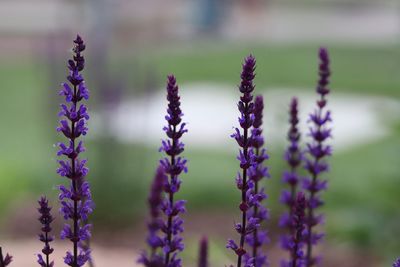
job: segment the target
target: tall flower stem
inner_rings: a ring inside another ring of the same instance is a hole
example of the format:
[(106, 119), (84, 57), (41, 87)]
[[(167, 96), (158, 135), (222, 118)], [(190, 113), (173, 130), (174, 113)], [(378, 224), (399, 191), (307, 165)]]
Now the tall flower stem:
[[(148, 234), (147, 242), (150, 247), (150, 255), (145, 252), (143, 252), (137, 261), (147, 267), (182, 267), (182, 262), (177, 254), (185, 248), (180, 235), (183, 231), (183, 221), (179, 215), (185, 212), (185, 200), (175, 200), (175, 194), (180, 190), (181, 181), (179, 177), (182, 172), (187, 172), (186, 161), (180, 154), (184, 151), (184, 145), (180, 139), (187, 130), (182, 120), (183, 113), (180, 107), (180, 101), (179, 90), (176, 79), (173, 75), (169, 75), (167, 79), (167, 84), (166, 88), (168, 105), (166, 118), (167, 124), (163, 129), (167, 135), (167, 139), (163, 140), (160, 148), (160, 152), (165, 152), (166, 156), (160, 160), (160, 165), (158, 169), (152, 185), (149, 201), (151, 220), (148, 224), (149, 236)], [(162, 247), (162, 250), (157, 250)], [(161, 232), (163, 236), (160, 236)]]
[(43, 267), (51, 267), (55, 264), (52, 260), (50, 263), (49, 255), (55, 250), (49, 245), (54, 239), (54, 237), (50, 235), (51, 229), (51, 223), (54, 219), (50, 213), (51, 209), (48, 204), (48, 200), (44, 197), (40, 197), (42, 198), (38, 201), (39, 205), (38, 210), (40, 214), (39, 220), (42, 225), (41, 230), (42, 231), (39, 236), (39, 240), (44, 243), (44, 247), (41, 252), (46, 256), (44, 260), (42, 254), (38, 254), (38, 263)]
[[(78, 198), (74, 197), (73, 200), (74, 207), (73, 220), (74, 225), (73, 230), (73, 237), (74, 237), (72, 241), (73, 243), (73, 249), (74, 253), (73, 254), (74, 257), (73, 262), (73, 267), (79, 266), (78, 265), (77, 261), (78, 255), (78, 243), (79, 239), (78, 234)], [(76, 177), (75, 164), (75, 158), (71, 158), (72, 173), (72, 177)], [(74, 87), (74, 96), (72, 101), (75, 107), (77, 103), (76, 98), (76, 93), (77, 89), (75, 84)], [(73, 192), (77, 192), (77, 184), (76, 180), (72, 180), (73, 188)], [(74, 150), (76, 149), (75, 144), (75, 138), (72, 134), (71, 138), (72, 142), (72, 149)], [(75, 121), (71, 121), (71, 126), (72, 132), (75, 132)]]
[[(260, 225), (268, 218), (268, 211), (261, 202), (267, 197), (264, 192), (264, 188), (260, 188), (260, 181), (265, 178), (269, 178), (268, 168), (263, 165), (264, 161), (269, 158), (264, 147), (263, 149), (264, 139), (262, 135), (262, 123), (264, 104), (262, 95), (256, 95), (254, 102), (254, 115), (253, 128), (251, 131), (251, 136), (250, 140), (252, 149), (254, 154), (254, 164), (248, 171), (249, 181), (249, 187), (254, 187), (253, 194), (253, 208), (248, 211), (248, 217), (251, 218), (256, 219)], [(252, 252), (250, 255), (246, 255), (246, 262), (251, 264), (256, 267), (267, 266), (267, 255), (261, 252), (261, 247), (269, 241), (268, 236), (266, 231), (260, 229), (256, 226), (252, 234), (246, 237), (246, 241), (251, 248), (252, 246)]]
[[(171, 212), (168, 216), (167, 235), (167, 243), (171, 243), (172, 239), (172, 223), (173, 215)], [(174, 205), (174, 194), (173, 192), (169, 192), (168, 199), (169, 197), (169, 204), (172, 208)], [(171, 252), (172, 251), (168, 251), (166, 254), (165, 261), (165, 265), (167, 266), (170, 260)], [(172, 166), (175, 165), (175, 156), (173, 155), (171, 156), (170, 157), (170, 163)], [(170, 177), (171, 182), (175, 178), (172, 174)], [(175, 125), (173, 128), (173, 132), (175, 133), (176, 129)], [(175, 141), (173, 141), (173, 147), (175, 147)]]
[[(246, 202), (246, 192), (245, 188), (247, 188), (247, 168), (243, 168), (243, 175), (242, 173), (243, 180), (242, 199), (242, 203), (244, 203), (241, 208), (242, 212), (242, 227), (240, 235), (240, 249), (241, 247), (244, 251), (244, 244), (246, 233), (247, 213), (246, 214), (247, 208), (246, 206), (245, 208)], [(238, 255), (238, 257), (237, 266), (240, 267), (242, 263), (242, 256), (245, 254), (240, 254), (242, 255)], [(244, 148), (243, 151), (244, 157), (247, 158), (248, 156), (248, 148)], [(246, 129), (244, 133), (244, 139), (246, 143), (247, 141), (248, 136), (247, 138), (248, 133)], [(245, 108), (248, 108), (248, 105), (246, 103)]]
[(331, 129), (327, 127), (327, 123), (331, 121), (330, 111), (326, 111), (325, 107), (327, 103), (326, 96), (331, 91), (328, 87), (330, 74), (329, 61), (329, 57), (328, 52), (325, 48), (321, 48), (319, 52), (320, 65), (319, 66), (319, 79), (316, 91), (320, 97), (317, 101), (317, 109), (310, 116), (310, 121), (314, 124), (310, 129), (310, 135), (312, 138), (312, 142), (307, 144), (307, 152), (310, 156), (306, 161), (306, 168), (311, 176), (312, 177), (304, 180), (304, 189), (308, 191), (307, 225), (307, 246), (306, 261), (307, 267), (310, 267), (316, 264), (317, 258), (312, 255), (312, 248), (323, 236), (323, 234), (314, 232), (313, 228), (321, 222), (322, 218), (321, 216), (316, 216), (315, 210), (324, 204), (320, 198), (319, 192), (327, 188), (327, 181), (321, 179), (321, 174), (328, 171), (328, 165), (325, 160), (326, 157), (331, 155), (331, 146), (325, 144), (326, 140), (331, 137)]
[[(300, 138), (300, 133), (298, 127), (299, 120), (298, 115), (298, 102), (297, 98), (293, 98), (290, 105), (290, 122), (291, 126), (288, 133), (288, 138), (290, 142), (290, 146), (286, 152), (285, 158), (290, 166), (290, 174), (284, 175), (284, 181), (288, 183), (290, 187), (290, 195), (291, 199), (289, 204), (292, 204), (295, 202), (296, 198), (297, 185), (299, 180), (297, 170), (302, 160), (302, 154), (301, 150), (299, 146)], [(289, 207), (290, 219), (293, 212), (292, 205), (290, 205)]]
[(82, 54), (86, 46), (79, 34), (74, 41), (75, 45), (73, 49), (74, 54), (73, 59), (68, 61), (69, 75), (67, 78), (72, 87), (68, 83), (63, 83), (60, 95), (64, 96), (66, 103), (61, 105), (61, 111), (58, 116), (66, 118), (60, 121), (60, 125), (57, 129), (58, 132), (62, 132), (67, 139), (69, 144), (59, 143), (60, 148), (57, 154), (59, 156), (66, 156), (68, 160), (58, 160), (60, 166), (57, 171), (61, 176), (71, 179), (69, 188), (62, 185), (58, 187), (60, 190), (59, 199), (62, 205), (61, 210), (65, 220), (72, 220), (71, 224), (65, 224), (60, 237), (69, 239), (73, 245), (72, 253), (68, 251), (64, 259), (65, 264), (74, 267), (79, 267), (84, 265), (90, 258), (90, 249), (85, 248), (84, 242), (89, 239), (91, 225), (86, 223), (88, 216), (92, 211), (93, 206), (89, 184), (85, 179), (89, 169), (85, 166), (87, 160), (80, 160), (78, 156), (84, 149), (82, 141), (76, 142), (81, 135), (86, 135), (88, 130), (86, 124), (89, 117), (86, 106), (80, 103), (83, 99), (87, 100), (90, 97), (82, 75), (80, 72), (84, 69), (85, 61)]
[(253, 113), (253, 103), (251, 102), (253, 97), (251, 93), (254, 89), (252, 82), (254, 78), (255, 63), (255, 59), (252, 57), (248, 57), (244, 65), (244, 69), (242, 73), (242, 80), (241, 91), (243, 95), (239, 104), (242, 108), (242, 116), (239, 120), (241, 125), (243, 129), (243, 163), (246, 163), (242, 166), (242, 175), (243, 183), (241, 191), (241, 201), (240, 208), (242, 212), (242, 224), (240, 236), (240, 248), (242, 249), (242, 253), (239, 253), (237, 261), (237, 266), (240, 267), (242, 263), (242, 257), (244, 254), (244, 245), (246, 233), (247, 214), (248, 206), (246, 196), (246, 192), (248, 188), (247, 183), (247, 172), (250, 165), (250, 159), (248, 151), (249, 147), (249, 138), (248, 140), (249, 129), (253, 122), (252, 111)]
[(292, 221), (294, 204), (296, 199), (297, 189), (299, 181), (298, 168), (302, 162), (303, 158), (303, 154), (300, 148), (299, 142), (300, 140), (300, 133), (298, 127), (299, 120), (298, 115), (298, 101), (296, 97), (291, 100), (289, 111), (289, 119), (290, 127), (288, 133), (289, 144), (284, 157), (289, 166), (289, 171), (284, 172), (282, 179), (283, 182), (288, 185), (289, 189), (283, 190), (281, 196), (281, 202), (288, 207), (288, 211), (281, 215), (280, 226), (286, 228), (287, 232), (281, 236), (281, 247), (290, 252), (291, 248), (290, 238), (293, 234), (295, 229), (294, 229)]
[(293, 226), (293, 230), (291, 244), (292, 242), (291, 251), (291, 261), (288, 267), (299, 267), (303, 266), (304, 256), (302, 249), (302, 247), (304, 240), (305, 218), (306, 200), (303, 192), (299, 192), (295, 198), (294, 202), (292, 215), (291, 222)]
[[(257, 257), (257, 252), (258, 246), (256, 244), (259, 242), (258, 237), (258, 229), (255, 229), (253, 235), (254, 242), (252, 252), (253, 259)], [(258, 182), (256, 182), (254, 191), (257, 193), (258, 191)], [(257, 214), (258, 212), (258, 208), (256, 205), (254, 208), (254, 214)], [(257, 157), (259, 152), (256, 148), (256, 155)], [(254, 266), (256, 267), (256, 265)]]
[(183, 114), (180, 107), (180, 97), (178, 93), (179, 89), (174, 76), (170, 75), (167, 82), (167, 98), (168, 102), (167, 115), (164, 117), (169, 124), (163, 128), (167, 135), (168, 139), (163, 141), (160, 151), (164, 151), (168, 156), (163, 159), (159, 162), (163, 166), (168, 178), (163, 189), (167, 196), (162, 206), (162, 209), (167, 218), (167, 222), (164, 228), (166, 236), (164, 242), (164, 247), (165, 257), (164, 262), (165, 266), (170, 267), (181, 266), (181, 261), (178, 257), (178, 252), (183, 250), (182, 238), (178, 235), (183, 232), (183, 221), (178, 215), (185, 212), (185, 200), (180, 200), (176, 201), (174, 196), (179, 191), (181, 182), (179, 176), (183, 171), (187, 173), (186, 160), (179, 156), (184, 150), (184, 145), (180, 140), (183, 134), (187, 132), (185, 128), (186, 123), (181, 123)]
[(143, 252), (137, 262), (141, 263), (147, 267), (159, 267), (164, 266), (164, 258), (158, 249), (163, 246), (164, 242), (160, 236), (161, 231), (163, 227), (163, 222), (161, 217), (161, 206), (163, 198), (163, 187), (167, 179), (164, 168), (161, 166), (159, 166), (156, 172), (151, 188), (148, 200), (150, 211), (150, 219), (147, 225), (148, 229), (147, 242), (150, 248), (150, 253)]
[(237, 142), (240, 147), (238, 159), (240, 162), (240, 168), (242, 169), (242, 173), (238, 175), (236, 182), (239, 190), (241, 190), (241, 202), (239, 206), (242, 213), (241, 223), (237, 223), (235, 226), (236, 231), (240, 234), (239, 246), (231, 239), (229, 239), (226, 247), (231, 249), (237, 254), (237, 267), (241, 267), (243, 256), (247, 253), (244, 247), (246, 235), (251, 234), (259, 226), (257, 218), (248, 221), (247, 212), (252, 208), (252, 204), (249, 201), (249, 197), (252, 197), (252, 189), (248, 183), (248, 170), (254, 163), (254, 152), (250, 149), (251, 145), (251, 142), (249, 134), (254, 120), (254, 106), (252, 93), (255, 87), (253, 83), (255, 76), (255, 69), (256, 61), (254, 57), (250, 55), (246, 58), (242, 68), (241, 79), (241, 83), (239, 89), (242, 94), (238, 103), (238, 108), (241, 114), (239, 118), (239, 122), (242, 132), (236, 127), (235, 132), (232, 136)]

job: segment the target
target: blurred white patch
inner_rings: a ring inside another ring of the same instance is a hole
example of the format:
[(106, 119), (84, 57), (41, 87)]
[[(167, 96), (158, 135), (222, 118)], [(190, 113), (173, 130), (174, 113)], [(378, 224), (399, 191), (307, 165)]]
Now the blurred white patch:
[[(220, 149), (237, 150), (234, 140), (229, 135), (233, 133), (233, 127), (237, 126), (239, 113), (236, 105), (240, 96), (236, 86), (231, 86), (206, 83), (180, 85), (181, 102), (184, 114), (183, 121), (187, 122), (189, 131), (183, 138), (184, 143), (191, 147), (216, 147)], [(332, 112), (333, 122), (331, 126), (333, 130), (333, 137), (330, 141), (336, 150), (343, 150), (374, 141), (389, 135), (391, 130), (391, 124), (396, 120), (396, 116), (400, 111), (400, 102), (389, 98), (340, 93), (333, 92), (328, 98), (328, 107)], [(158, 92), (145, 98), (125, 100), (112, 114), (113, 119), (109, 121), (110, 134), (122, 142), (143, 143), (154, 145), (159, 144), (161, 139), (165, 136), (162, 128), (166, 123), (164, 117), (166, 113), (166, 102), (164, 90)], [(263, 125), (265, 138), (268, 146), (278, 146), (283, 147), (286, 143), (286, 134), (289, 126), (288, 121), (288, 109), (291, 98), (295, 96), (299, 98), (300, 121), (303, 142), (309, 140), (308, 133), (308, 114), (314, 110), (317, 95), (305, 90), (297, 89), (272, 88), (265, 90), (256, 89), (263, 92), (265, 107)], [(94, 123), (95, 131), (101, 128), (99, 117), (105, 117), (103, 113), (96, 113)]]

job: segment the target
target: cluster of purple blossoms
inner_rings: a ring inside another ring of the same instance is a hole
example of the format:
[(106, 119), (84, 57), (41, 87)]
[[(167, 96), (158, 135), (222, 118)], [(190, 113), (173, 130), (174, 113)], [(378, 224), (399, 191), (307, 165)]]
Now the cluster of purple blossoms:
[(288, 245), (291, 257), (289, 261), (282, 262), (281, 267), (302, 267), (306, 266), (305, 254), (303, 250), (307, 234), (306, 225), (306, 220), (305, 213), (307, 202), (305, 196), (303, 192), (298, 192), (293, 204), (293, 209), (290, 223), (292, 228), (293, 232), (291, 236), (288, 241)]
[(325, 48), (321, 48), (319, 52), (319, 57), (320, 61), (319, 68), (319, 80), (316, 90), (320, 97), (317, 101), (317, 107), (314, 113), (310, 114), (310, 121), (312, 124), (309, 135), (311, 136), (312, 142), (308, 143), (306, 152), (308, 156), (305, 160), (305, 167), (311, 177), (303, 179), (303, 189), (308, 192), (307, 225), (307, 250), (306, 261), (307, 267), (313, 266), (318, 262), (318, 258), (312, 255), (312, 248), (325, 234), (316, 232), (313, 228), (322, 222), (323, 216), (316, 214), (316, 209), (324, 204), (320, 197), (319, 193), (327, 188), (327, 181), (321, 179), (321, 174), (328, 171), (328, 165), (325, 159), (330, 156), (332, 151), (331, 146), (325, 143), (327, 139), (331, 137), (331, 129), (327, 126), (331, 119), (331, 112), (326, 110), (327, 101), (326, 98), (330, 91), (328, 87), (330, 73), (328, 52)]
[[(145, 252), (138, 261), (142, 263), (146, 266), (154, 266), (177, 267), (182, 266), (181, 260), (177, 254), (184, 249), (183, 241), (181, 234), (183, 231), (183, 221), (179, 215), (185, 212), (185, 200), (175, 200), (174, 196), (179, 191), (181, 183), (179, 176), (182, 172), (187, 172), (186, 159), (179, 156), (184, 150), (184, 145), (180, 140), (183, 134), (188, 131), (184, 128), (186, 124), (181, 122), (183, 114), (180, 106), (180, 98), (175, 76), (171, 75), (168, 78), (166, 90), (168, 103), (167, 114), (165, 118), (168, 123), (163, 129), (169, 139), (162, 141), (160, 152), (164, 151), (168, 156), (160, 160), (160, 165), (154, 182), (149, 200), (152, 219), (148, 226), (150, 233), (147, 241), (152, 251), (149, 257)], [(162, 248), (162, 253), (155, 253), (158, 247)], [(160, 210), (164, 215), (165, 221), (160, 218)], [(163, 238), (158, 235), (159, 229), (163, 234)], [(164, 197), (161, 196), (161, 188), (164, 193)]]
[(282, 191), (281, 198), (281, 202), (288, 207), (288, 211), (282, 214), (280, 221), (280, 227), (284, 228), (288, 231), (281, 236), (281, 247), (287, 251), (291, 251), (290, 241), (294, 231), (292, 221), (293, 207), (295, 203), (297, 192), (297, 187), (300, 180), (298, 172), (298, 168), (301, 164), (303, 159), (303, 153), (301, 150), (299, 143), (301, 136), (298, 127), (299, 120), (298, 115), (298, 101), (296, 97), (291, 100), (289, 111), (289, 120), (290, 126), (288, 134), (289, 145), (284, 155), (284, 157), (289, 166), (289, 170), (284, 173), (282, 179), (283, 183), (287, 184), (289, 188)]
[(180, 235), (183, 231), (183, 221), (178, 215), (185, 212), (185, 200), (175, 200), (174, 195), (179, 191), (181, 183), (179, 176), (182, 172), (187, 172), (186, 164), (187, 160), (179, 156), (184, 150), (184, 145), (180, 140), (183, 134), (187, 132), (185, 128), (186, 123), (182, 123), (182, 118), (183, 114), (180, 105), (179, 89), (174, 76), (171, 74), (168, 78), (166, 90), (168, 103), (167, 114), (165, 118), (168, 123), (163, 129), (169, 139), (163, 140), (160, 150), (165, 152), (168, 156), (159, 161), (168, 177), (165, 181), (163, 188), (166, 196), (161, 204), (161, 209), (168, 220), (162, 228), (165, 235), (163, 242), (163, 250), (165, 255), (164, 262), (166, 267), (181, 267), (181, 260), (178, 256), (178, 252), (183, 251), (184, 247), (183, 240)]
[(49, 255), (55, 250), (50, 246), (50, 242), (54, 241), (54, 236), (50, 235), (51, 229), (51, 223), (54, 219), (50, 213), (51, 209), (48, 204), (46, 197), (41, 197), (38, 202), (39, 206), (38, 211), (40, 214), (39, 221), (42, 225), (41, 230), (42, 231), (39, 235), (39, 240), (45, 244), (42, 250), (43, 255), (38, 253), (38, 259), (37, 261), (40, 266), (45, 267), (54, 267), (54, 262), (49, 260)]
[(12, 261), (12, 259), (13, 257), (7, 253), (6, 256), (3, 256), (2, 249), (0, 246), (0, 267), (5, 267), (9, 265)]
[(153, 182), (151, 186), (150, 194), (148, 200), (150, 211), (150, 219), (147, 226), (148, 232), (147, 242), (150, 248), (150, 253), (143, 252), (139, 258), (138, 262), (148, 267), (160, 267), (164, 266), (164, 259), (162, 251), (157, 250), (162, 248), (164, 243), (162, 237), (160, 236), (164, 223), (161, 217), (161, 206), (163, 199), (162, 192), (163, 194), (163, 187), (167, 178), (164, 170), (162, 166), (159, 166), (156, 172)]
[[(240, 235), (240, 240), (238, 245), (234, 240), (229, 239), (226, 247), (232, 249), (237, 256), (237, 266), (240, 267), (244, 261), (244, 267), (251, 266), (261, 266), (267, 262), (266, 256), (258, 253), (257, 249), (268, 240), (265, 231), (256, 231), (260, 226), (260, 221), (267, 219), (267, 210), (259, 203), (267, 197), (262, 189), (258, 190), (258, 181), (268, 176), (268, 170), (261, 165), (267, 157), (265, 150), (261, 148), (263, 144), (263, 140), (261, 134), (262, 115), (263, 105), (262, 98), (258, 97), (256, 107), (253, 98), (254, 84), (256, 61), (254, 57), (250, 55), (245, 60), (241, 75), (241, 82), (239, 89), (242, 94), (238, 103), (238, 108), (241, 115), (238, 120), (243, 132), (238, 128), (235, 129), (235, 133), (231, 135), (237, 142), (240, 147), (238, 159), (243, 173), (238, 173), (236, 180), (237, 187), (241, 192), (241, 202), (239, 206), (242, 213), (242, 218), (241, 223), (235, 223), (235, 229)], [(245, 247), (245, 240), (252, 248), (252, 253), (246, 251)]]
[(248, 175), (249, 179), (248, 184), (252, 191), (252, 195), (255, 196), (255, 203), (252, 209), (249, 209), (246, 217), (258, 219), (258, 223), (260, 227), (255, 228), (253, 233), (245, 236), (246, 243), (252, 248), (251, 252), (244, 255), (245, 262), (256, 267), (266, 266), (268, 263), (266, 254), (262, 252), (261, 247), (269, 242), (267, 231), (260, 229), (262, 222), (268, 219), (268, 210), (261, 202), (267, 197), (264, 192), (264, 188), (260, 187), (259, 182), (264, 178), (269, 178), (270, 176), (267, 167), (263, 165), (264, 161), (269, 158), (264, 147), (263, 149), (264, 139), (262, 135), (262, 123), (264, 104), (262, 95), (256, 95), (254, 102), (254, 118), (253, 127), (251, 131), (251, 144), (254, 156), (254, 165), (251, 166), (248, 171)]
[(59, 149), (57, 155), (67, 157), (67, 159), (58, 161), (60, 166), (57, 171), (60, 176), (67, 177), (70, 181), (69, 186), (59, 185), (60, 192), (59, 197), (61, 205), (60, 211), (66, 221), (71, 220), (70, 223), (66, 223), (61, 233), (61, 238), (70, 240), (73, 244), (73, 251), (68, 251), (64, 259), (65, 264), (74, 267), (79, 267), (84, 265), (90, 258), (90, 249), (86, 248), (85, 242), (90, 238), (90, 231), (91, 225), (87, 223), (88, 215), (92, 212), (93, 206), (89, 183), (84, 179), (88, 172), (86, 165), (86, 160), (79, 159), (79, 154), (85, 150), (82, 141), (78, 142), (78, 138), (82, 135), (86, 135), (88, 129), (86, 125), (89, 118), (86, 106), (81, 102), (83, 99), (88, 100), (89, 94), (82, 75), (80, 72), (84, 69), (85, 61), (82, 53), (85, 49), (85, 45), (79, 34), (74, 41), (75, 45), (73, 49), (74, 54), (73, 59), (68, 61), (69, 74), (67, 78), (70, 83), (63, 83), (60, 95), (64, 96), (66, 103), (61, 105), (61, 110), (58, 116), (63, 117), (57, 130), (62, 133), (68, 140), (68, 144), (62, 143), (58, 143)]
[(400, 257), (393, 263), (393, 267), (400, 267)]

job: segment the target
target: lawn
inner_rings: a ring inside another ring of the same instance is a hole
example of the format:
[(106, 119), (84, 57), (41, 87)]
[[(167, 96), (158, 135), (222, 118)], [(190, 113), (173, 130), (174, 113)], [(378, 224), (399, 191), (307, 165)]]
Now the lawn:
[[(313, 89), (316, 79), (317, 54), (318, 46), (305, 45), (301, 46), (274, 45), (231, 46), (225, 46), (221, 44), (206, 44), (191, 47), (175, 48), (147, 53), (136, 57), (142, 68), (140, 74), (144, 74), (144, 70), (152, 68), (159, 72), (161, 77), (165, 77), (168, 73), (174, 73), (182, 82), (208, 81), (232, 84), (237, 84), (240, 70), (240, 64), (245, 56), (251, 53), (257, 57), (257, 85), (259, 89), (276, 86), (281, 87), (308, 88)], [(332, 85), (334, 91), (359, 93), (364, 94), (384, 95), (400, 97), (399, 87), (400, 83), (400, 76), (398, 72), (400, 68), (400, 49), (399, 45), (368, 47), (331, 45), (329, 49), (331, 56), (333, 74)]]

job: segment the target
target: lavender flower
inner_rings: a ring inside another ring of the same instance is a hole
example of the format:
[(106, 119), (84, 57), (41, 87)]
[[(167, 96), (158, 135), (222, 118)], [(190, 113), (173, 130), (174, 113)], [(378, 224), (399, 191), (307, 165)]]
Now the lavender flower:
[(393, 267), (400, 267), (400, 257), (393, 263)]
[(147, 267), (160, 267), (164, 266), (164, 258), (162, 252), (158, 251), (158, 249), (164, 246), (164, 240), (160, 237), (160, 233), (164, 225), (161, 217), (160, 210), (163, 198), (162, 199), (163, 187), (167, 178), (164, 170), (162, 166), (159, 166), (156, 172), (151, 188), (150, 194), (148, 199), (148, 203), (150, 208), (150, 214), (151, 216), (148, 225), (149, 235), (148, 233), (147, 242), (151, 251), (149, 256), (146, 252), (142, 253), (138, 261), (140, 263)]
[(74, 54), (73, 59), (68, 61), (69, 74), (67, 78), (70, 83), (63, 83), (60, 95), (64, 96), (66, 103), (61, 104), (61, 110), (58, 116), (63, 117), (57, 130), (62, 133), (68, 139), (68, 143), (59, 143), (59, 149), (57, 156), (65, 156), (67, 159), (58, 161), (60, 166), (57, 171), (60, 176), (67, 177), (70, 181), (69, 186), (59, 185), (60, 192), (59, 197), (61, 205), (60, 211), (65, 219), (71, 221), (65, 224), (61, 234), (61, 239), (69, 239), (73, 244), (73, 251), (68, 251), (63, 261), (68, 265), (74, 267), (79, 267), (84, 265), (90, 258), (90, 249), (85, 248), (84, 242), (90, 238), (90, 231), (91, 225), (86, 223), (88, 216), (92, 211), (93, 205), (89, 183), (85, 181), (85, 177), (88, 173), (88, 169), (86, 166), (86, 160), (79, 159), (79, 154), (84, 151), (83, 142), (77, 139), (82, 135), (86, 135), (88, 129), (86, 124), (89, 117), (86, 106), (80, 102), (84, 99), (88, 101), (89, 93), (83, 78), (80, 72), (84, 69), (85, 60), (81, 53), (85, 50), (85, 45), (79, 34), (74, 41), (75, 45), (73, 50)]
[(305, 254), (303, 250), (304, 242), (306, 238), (306, 219), (305, 214), (306, 204), (306, 200), (305, 196), (303, 192), (299, 192), (295, 198), (293, 206), (293, 210), (291, 220), (292, 227), (293, 231), (292, 235), (289, 240), (289, 245), (290, 249), (291, 257), (290, 261), (283, 261), (281, 265), (283, 267), (301, 267), (305, 266)]
[[(236, 231), (240, 234), (239, 245), (232, 239), (228, 240), (226, 247), (231, 249), (237, 254), (237, 267), (242, 266), (242, 258), (247, 252), (244, 247), (246, 236), (254, 233), (254, 232), (259, 226), (259, 218), (255, 217), (248, 217), (249, 210), (256, 206), (264, 197), (260, 194), (255, 194), (253, 181), (248, 181), (249, 169), (255, 166), (256, 162), (256, 157), (251, 147), (253, 143), (250, 134), (250, 129), (253, 125), (255, 121), (254, 114), (254, 106), (252, 93), (255, 87), (253, 83), (255, 76), (256, 59), (251, 55), (246, 58), (242, 68), (241, 79), (241, 83), (239, 89), (242, 94), (238, 103), (238, 108), (241, 114), (241, 115), (238, 119), (242, 132), (237, 128), (235, 129), (235, 133), (231, 135), (237, 142), (240, 147), (238, 159), (240, 163), (240, 167), (242, 170), (242, 174), (238, 173), (236, 181), (237, 186), (241, 193), (241, 202), (239, 206), (242, 213), (242, 218), (241, 223), (236, 223), (235, 226)], [(253, 262), (252, 258), (251, 261), (245, 264), (245, 266), (250, 266)]]
[(38, 210), (40, 214), (39, 221), (42, 225), (41, 231), (43, 232), (39, 234), (39, 240), (44, 243), (44, 247), (42, 250), (43, 255), (38, 253), (38, 259), (37, 261), (41, 267), (54, 267), (54, 262), (49, 260), (49, 255), (55, 250), (49, 245), (54, 239), (54, 237), (50, 235), (52, 229), (50, 224), (54, 219), (50, 213), (51, 209), (48, 204), (46, 197), (42, 196), (38, 202), (39, 206)]
[(181, 260), (177, 254), (184, 249), (183, 240), (180, 235), (183, 231), (183, 221), (178, 215), (185, 212), (185, 200), (181, 200), (175, 201), (174, 196), (180, 189), (181, 181), (178, 176), (183, 172), (187, 172), (186, 159), (179, 156), (184, 150), (184, 145), (180, 140), (183, 134), (187, 132), (185, 128), (186, 123), (181, 123), (183, 114), (180, 108), (180, 97), (178, 93), (178, 87), (176, 83), (176, 79), (173, 75), (169, 75), (167, 85), (167, 98), (168, 102), (167, 115), (164, 117), (169, 124), (162, 129), (166, 132), (168, 139), (162, 141), (162, 145), (159, 152), (164, 151), (168, 156), (159, 161), (168, 176), (163, 189), (167, 196), (161, 204), (161, 209), (167, 218), (167, 222), (163, 225), (162, 230), (165, 234), (163, 245), (163, 250), (165, 255), (164, 262), (166, 267), (181, 267)]
[(288, 139), (290, 144), (285, 153), (285, 159), (289, 166), (290, 170), (283, 173), (282, 181), (289, 186), (289, 190), (286, 189), (282, 191), (281, 198), (281, 202), (288, 207), (288, 212), (283, 213), (280, 220), (280, 226), (287, 229), (287, 233), (281, 236), (281, 245), (284, 249), (289, 251), (291, 250), (290, 243), (290, 238), (294, 231), (292, 221), (293, 206), (295, 202), (297, 188), (298, 182), (299, 184), (298, 168), (302, 162), (303, 154), (299, 146), (300, 137), (300, 133), (298, 127), (299, 120), (298, 115), (298, 101), (296, 97), (291, 100), (289, 115), (290, 128), (288, 134)]
[(310, 129), (310, 135), (312, 138), (312, 142), (307, 144), (307, 152), (310, 158), (307, 158), (305, 167), (308, 171), (311, 177), (304, 180), (303, 188), (308, 192), (307, 227), (307, 231), (308, 235), (307, 240), (307, 255), (306, 259), (307, 267), (313, 266), (317, 262), (317, 258), (312, 256), (312, 246), (317, 244), (317, 243), (323, 236), (323, 234), (312, 230), (312, 229), (322, 221), (322, 216), (316, 214), (316, 209), (324, 204), (320, 197), (319, 192), (327, 188), (327, 181), (321, 179), (321, 174), (328, 171), (328, 165), (325, 159), (326, 157), (331, 155), (331, 146), (325, 144), (325, 142), (331, 135), (331, 130), (327, 125), (331, 120), (331, 113), (325, 109), (327, 103), (326, 96), (330, 91), (328, 87), (330, 72), (328, 51), (324, 48), (320, 48), (319, 53), (320, 62), (319, 69), (319, 74), (320, 78), (316, 90), (320, 97), (317, 101), (317, 109), (310, 116), (310, 120), (313, 125)]
[[(252, 150), (254, 154), (254, 164), (248, 171), (249, 180), (248, 184), (252, 191), (255, 202), (252, 209), (249, 209), (246, 216), (251, 219), (257, 219), (259, 225), (268, 218), (268, 210), (260, 203), (267, 197), (264, 192), (264, 188), (259, 188), (259, 181), (265, 178), (269, 177), (268, 168), (263, 166), (263, 162), (268, 158), (266, 151), (263, 147), (264, 143), (264, 139), (262, 135), (262, 121), (264, 104), (263, 103), (263, 97), (259, 95), (255, 97), (254, 106), (254, 117), (253, 128), (251, 132), (251, 140)], [(261, 247), (269, 242), (269, 240), (267, 232), (257, 228), (255, 228), (252, 234), (246, 235), (246, 243), (252, 248), (252, 252), (245, 254), (245, 262), (254, 265), (252, 266), (259, 267), (265, 266), (268, 264), (266, 255), (261, 252)]]
[(208, 240), (206, 236), (204, 236), (200, 241), (199, 256), (198, 263), (198, 267), (207, 267), (209, 266), (208, 261)]
[(1, 246), (0, 249), (0, 267), (5, 267), (9, 265), (12, 261), (12, 258), (14, 258), (7, 253), (5, 257), (3, 257), (2, 250)]

